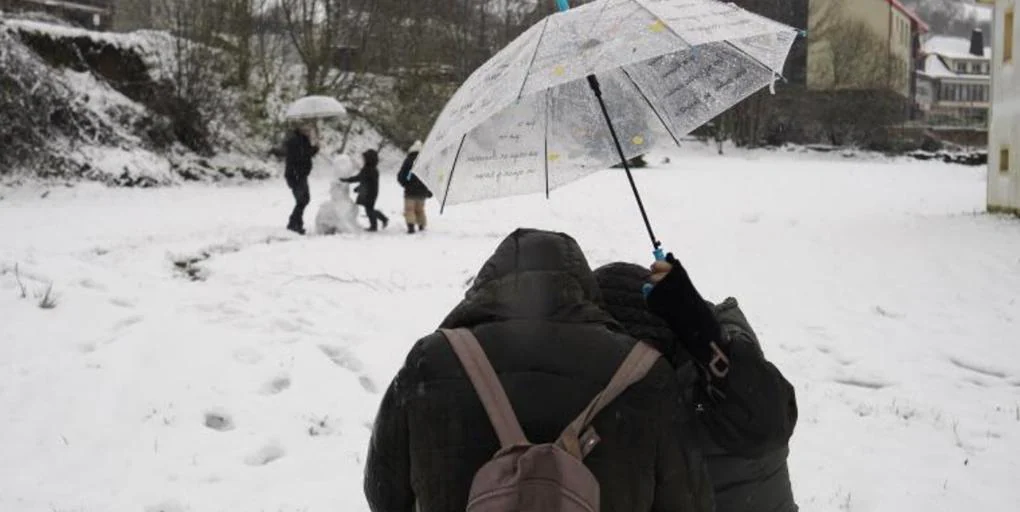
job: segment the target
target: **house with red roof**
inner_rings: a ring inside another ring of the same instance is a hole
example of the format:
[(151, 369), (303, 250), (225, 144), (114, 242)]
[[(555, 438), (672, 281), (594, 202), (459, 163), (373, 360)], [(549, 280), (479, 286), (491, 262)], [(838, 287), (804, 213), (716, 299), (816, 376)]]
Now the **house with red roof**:
[[(921, 36), (929, 31), (928, 25), (916, 14), (898, 0), (810, 0), (809, 13), (808, 88), (815, 90), (848, 89), (853, 90), (875, 89), (875, 79), (841, 67), (855, 65), (840, 57), (835, 47), (840, 44), (844, 54), (848, 45), (853, 45), (853, 60), (862, 62), (872, 69), (879, 63), (879, 69), (888, 74), (882, 81), (882, 87), (912, 102), (915, 93), (914, 72), (916, 60), (919, 56), (919, 43)], [(838, 29), (851, 24), (857, 27), (866, 27), (876, 45), (840, 40), (847, 32)], [(860, 55), (861, 51), (867, 51), (869, 55)]]

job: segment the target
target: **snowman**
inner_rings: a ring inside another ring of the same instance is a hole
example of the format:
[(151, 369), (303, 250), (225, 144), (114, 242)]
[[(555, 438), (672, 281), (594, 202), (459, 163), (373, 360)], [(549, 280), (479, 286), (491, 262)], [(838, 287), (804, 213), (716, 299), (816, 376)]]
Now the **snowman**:
[(352, 160), (348, 155), (341, 153), (329, 163), (333, 169), (333, 174), (330, 184), (330, 199), (321, 205), (315, 219), (316, 232), (321, 235), (331, 235), (343, 233), (353, 233), (361, 231), (356, 221), (358, 209), (350, 197), (350, 185), (339, 180), (349, 177), (354, 174), (354, 165)]

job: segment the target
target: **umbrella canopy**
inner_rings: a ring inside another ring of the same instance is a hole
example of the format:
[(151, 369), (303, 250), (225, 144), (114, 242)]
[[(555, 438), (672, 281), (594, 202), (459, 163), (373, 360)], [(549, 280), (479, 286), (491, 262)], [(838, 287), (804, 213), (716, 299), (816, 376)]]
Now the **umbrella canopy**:
[(334, 98), (326, 96), (306, 96), (291, 103), (288, 107), (286, 113), (287, 119), (297, 120), (300, 119), (317, 119), (344, 116), (346, 114), (346, 110), (344, 106)]
[[(792, 28), (716, 0), (601, 0), (550, 16), (527, 31), (474, 72), (443, 109), (413, 170), (447, 204), (528, 193), (545, 192), (621, 161), (645, 153), (661, 143), (671, 143), (772, 82), (779, 76), (797, 32)], [(616, 147), (598, 97), (592, 91), (599, 83), (607, 114), (619, 135), (620, 149)]]

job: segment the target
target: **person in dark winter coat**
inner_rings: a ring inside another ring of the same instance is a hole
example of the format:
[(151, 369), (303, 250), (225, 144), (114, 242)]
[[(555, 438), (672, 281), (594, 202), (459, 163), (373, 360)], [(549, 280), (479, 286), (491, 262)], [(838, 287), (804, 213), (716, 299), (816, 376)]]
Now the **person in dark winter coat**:
[(409, 234), (414, 234), (416, 230), (425, 231), (427, 224), (427, 218), (425, 210), (425, 201), (434, 195), (421, 180), (411, 172), (414, 164), (422, 148), (422, 142), (416, 141), (409, 149), (408, 154), (397, 176), (398, 182), (404, 189), (405, 206), (404, 214)]
[(308, 179), (312, 169), (312, 159), (319, 152), (317, 132), (312, 124), (296, 127), (285, 142), (285, 179), (295, 199), (295, 205), (290, 216), (287, 229), (300, 234), (305, 234), (303, 219), (305, 209), (310, 202), (310, 195)]
[[(494, 367), (529, 441), (536, 443), (552, 443), (598, 392), (602, 391), (636, 341), (599, 306), (600, 290), (576, 241), (564, 234), (520, 229), (504, 240), (479, 272), (469, 292), (440, 325), (444, 328), (468, 328), (474, 333)], [(465, 510), (473, 476), (501, 447), (488, 417), (460, 362), (442, 334), (432, 334), (418, 341), (385, 394), (375, 424), (367, 459), (364, 488), (373, 512), (446, 512)], [(602, 439), (584, 461), (600, 482), (602, 512), (707, 512), (712, 509), (711, 491), (703, 463), (682, 447), (677, 405), (680, 391), (669, 363), (660, 359), (646, 377), (614, 400), (592, 423)]]
[(378, 154), (375, 150), (369, 149), (362, 154), (363, 160), (363, 167), (357, 175), (340, 180), (347, 183), (358, 183), (358, 194), (356, 203), (364, 207), (370, 223), (368, 231), (373, 232), (378, 231), (378, 222), (381, 221), (384, 229), (388, 226), (389, 219), (381, 212), (377, 211), (375, 207), (379, 192), (379, 172), (378, 168), (379, 160)]
[[(605, 299), (605, 308), (634, 336), (656, 346), (674, 363), (681, 387), (684, 391), (684, 405), (698, 431), (697, 442), (706, 459), (715, 491), (715, 500), (718, 512), (796, 512), (798, 508), (794, 500), (787, 463), (789, 441), (798, 418), (794, 389), (775, 366), (766, 360), (756, 336), (735, 299), (729, 298), (717, 306), (704, 301), (679, 263), (672, 259), (670, 263), (656, 263), (655, 273), (637, 265), (620, 263), (604, 266), (595, 272)], [(642, 287), (651, 281), (658, 281), (646, 300)]]

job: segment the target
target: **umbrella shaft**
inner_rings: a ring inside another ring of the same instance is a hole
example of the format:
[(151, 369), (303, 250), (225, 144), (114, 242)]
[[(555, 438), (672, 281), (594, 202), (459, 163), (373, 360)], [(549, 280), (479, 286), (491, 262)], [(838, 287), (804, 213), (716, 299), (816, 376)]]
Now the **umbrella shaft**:
[(653, 246), (657, 250), (662, 246), (661, 242), (656, 238), (637, 186), (632, 174), (629, 164), (626, 158), (606, 105), (603, 99), (600, 85), (596, 77), (593, 73), (586, 78), (598, 101), (607, 124), (616, 149), (623, 164), (628, 179)]

